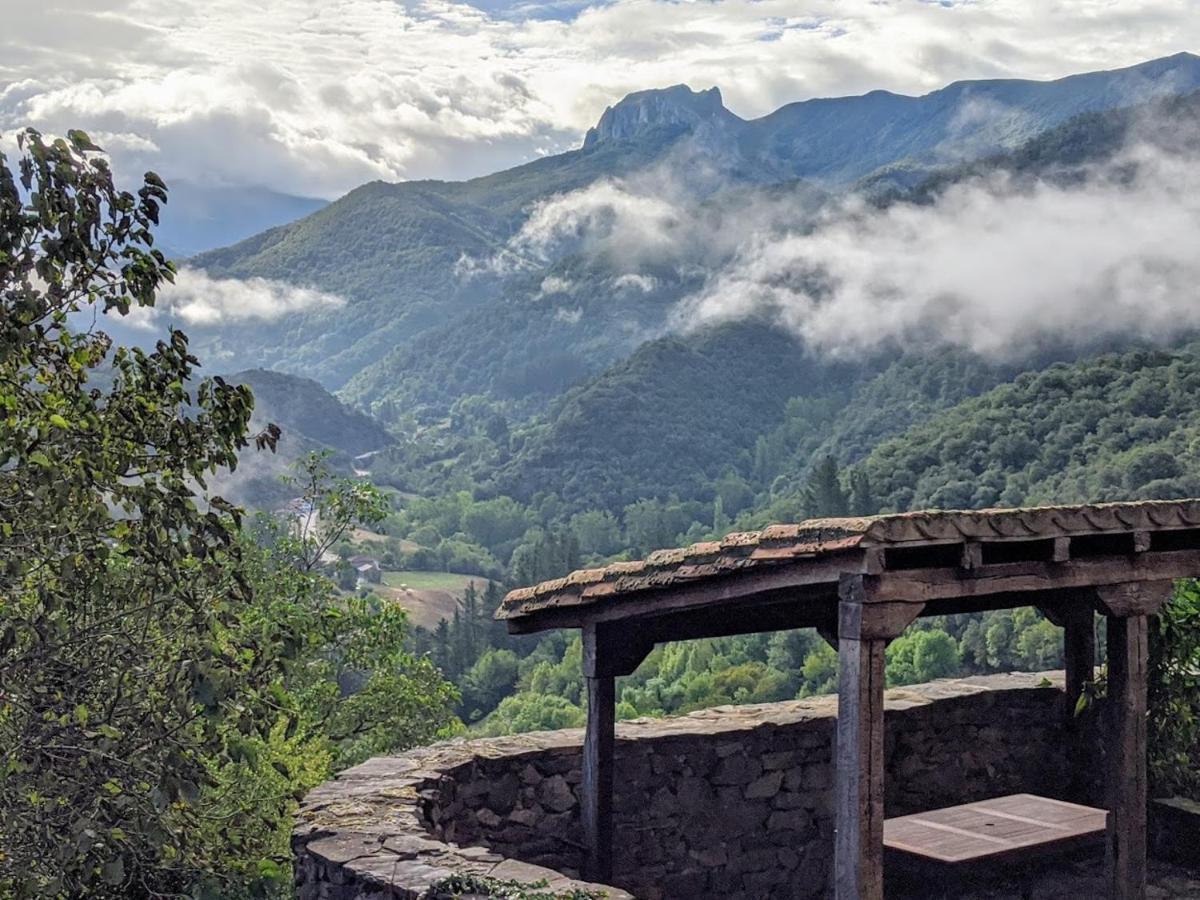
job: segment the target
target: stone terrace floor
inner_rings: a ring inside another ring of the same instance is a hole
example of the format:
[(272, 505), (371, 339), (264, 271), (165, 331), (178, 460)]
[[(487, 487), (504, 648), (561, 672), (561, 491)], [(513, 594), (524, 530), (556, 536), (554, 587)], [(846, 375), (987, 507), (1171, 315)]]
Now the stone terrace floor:
[[(1103, 861), (1094, 859), (1063, 863), (1059, 868), (1049, 870), (1035, 881), (1032, 900), (1102, 900), (1106, 895)], [(1151, 860), (1147, 900), (1200, 900), (1200, 871)], [(1014, 886), (1001, 886), (989, 889), (974, 889), (965, 893), (940, 895), (949, 900), (1021, 900), (1021, 890)], [(915, 900), (918, 894), (905, 893), (889, 894), (889, 900)], [(932, 900), (939, 897), (938, 893), (924, 889), (919, 896)]]

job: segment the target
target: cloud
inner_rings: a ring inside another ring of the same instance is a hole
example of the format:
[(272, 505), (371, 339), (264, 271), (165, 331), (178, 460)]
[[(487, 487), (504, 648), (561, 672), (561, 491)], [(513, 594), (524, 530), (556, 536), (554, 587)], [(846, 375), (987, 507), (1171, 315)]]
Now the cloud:
[(658, 285), (658, 279), (653, 277), (635, 273), (626, 273), (613, 280), (613, 285), (617, 290), (634, 291), (642, 293), (651, 293)]
[(152, 167), (165, 176), (225, 186), (258, 185), (289, 193), (332, 197), (366, 180), (472, 176), (574, 146), (607, 105), (630, 91), (678, 83), (721, 86), (727, 103), (741, 116), (762, 116), (786, 101), (883, 89), (921, 94), (956, 79), (1011, 76), (1044, 78), (1135, 63), (1200, 45), (1200, 19), (1191, 0), (1076, 0), (1052, 6), (1036, 0), (977, 0), (936, 4), (919, 0), (724, 0), (707, 3), (642, 0), (521, 2), (429, 0), (275, 0), (267, 5), (228, 0), (58, 0), (50, 5), (0, 0), (0, 131), (30, 124), (54, 133), (81, 126), (112, 149), (118, 171), (130, 177)]
[(567, 253), (578, 252), (593, 257), (602, 257), (635, 267), (642, 262), (663, 261), (674, 254), (679, 243), (678, 232), (684, 225), (680, 218), (681, 211), (676, 201), (663, 196), (641, 192), (624, 181), (605, 179), (578, 190), (554, 196), (535, 204), (519, 231), (509, 242), (496, 264), (502, 267), (506, 261), (520, 260), (529, 265), (543, 265)]
[(810, 346), (838, 355), (867, 352), (885, 345), (958, 345), (992, 356), (1020, 355), (1042, 339), (1078, 344), (1113, 335), (1163, 339), (1200, 326), (1200, 167), (1195, 156), (1172, 155), (1140, 143), (1072, 186), (995, 175), (952, 186), (932, 205), (896, 204), (882, 211), (853, 200), (827, 212), (822, 223), (811, 230), (758, 234), (675, 311), (675, 326), (686, 329), (751, 316), (767, 316), (797, 334)]
[(156, 307), (131, 310), (129, 324), (144, 328), (156, 328), (163, 319), (200, 327), (226, 325), (241, 322), (257, 322), (272, 321), (290, 313), (313, 309), (329, 309), (342, 306), (346, 301), (339, 296), (311, 288), (295, 286), (264, 278), (236, 279), (213, 278), (201, 270), (182, 268), (177, 274), (174, 283), (160, 290)]
[(605, 178), (575, 190), (553, 195), (534, 204), (520, 228), (490, 260), (460, 260), (459, 273), (466, 277), (486, 272), (503, 275), (525, 270), (537, 270), (567, 256), (577, 256), (608, 273), (616, 290), (649, 293), (659, 285), (658, 273), (683, 277), (705, 273), (736, 253), (749, 235), (767, 233), (808, 221), (820, 192), (802, 183), (760, 190), (741, 182), (733, 191), (728, 175), (689, 140), (675, 146), (664, 161), (626, 177)]
[(571, 280), (556, 276), (547, 276), (542, 281), (539, 290), (538, 296), (546, 296), (556, 294), (565, 294), (571, 292), (574, 286)]

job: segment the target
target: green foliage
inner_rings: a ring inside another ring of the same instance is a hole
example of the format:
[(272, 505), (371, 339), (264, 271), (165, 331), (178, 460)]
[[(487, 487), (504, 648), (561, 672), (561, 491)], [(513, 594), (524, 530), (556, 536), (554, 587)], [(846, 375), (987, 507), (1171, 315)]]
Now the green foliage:
[(1178, 583), (1173, 599), (1158, 616), (1158, 634), (1152, 634), (1150, 676), (1149, 767), (1153, 793), (1159, 796), (1184, 796), (1200, 801), (1200, 585), (1194, 581)]
[(849, 501), (842, 484), (838, 464), (830, 454), (822, 457), (812, 469), (804, 493), (806, 512), (812, 517), (839, 517), (847, 515), (849, 511)]
[[(721, 481), (732, 465), (737, 472), (748, 473), (755, 436), (778, 420), (790, 398), (798, 395), (827, 396), (845, 389), (849, 369), (810, 358), (790, 336), (755, 322), (714, 329), (686, 339), (670, 338), (644, 344), (630, 358), (564, 395), (547, 416), (545, 426), (531, 429), (519, 450), (494, 476), (497, 491), (524, 500), (551, 484), (572, 511), (600, 508), (616, 513), (645, 498), (714, 498), (713, 482), (726, 488), (722, 501), (728, 513), (748, 503), (744, 493)], [(711, 505), (704, 520), (711, 523)]]
[(934, 679), (953, 676), (960, 673), (961, 661), (958, 647), (955, 639), (941, 629), (910, 631), (900, 636), (886, 648), (886, 677), (889, 685), (901, 685), (927, 682)]
[(1176, 352), (1140, 351), (1095, 357), (1031, 372), (953, 408), (875, 447), (863, 465), (885, 508), (900, 509), (927, 507), (956, 508), (1192, 496), (1200, 492), (1200, 405), (1195, 402), (1200, 379), (1200, 357), (1194, 344)]
[(507, 696), (482, 723), (477, 732), (483, 735), (500, 735), (525, 732), (580, 727), (584, 722), (584, 712), (582, 708), (561, 695), (539, 693), (530, 691)]
[[(220, 467), (232, 467), (245, 439), (252, 403), (249, 390), (212, 379), (188, 387), (196, 363), (182, 334), (175, 331), (152, 352), (118, 349), (100, 331), (72, 334), (67, 317), (85, 307), (118, 313), (149, 304), (174, 269), (150, 244), (166, 188), (151, 172), (136, 196), (115, 190), (109, 169), (85, 134), (49, 143), (29, 130), (18, 137), (24, 203), (6, 159), (0, 162), (0, 533), (0, 893), (26, 895), (130, 896), (170, 891), (226, 869), (219, 847), (205, 843), (203, 793), (213, 784), (212, 767), (231, 764), (233, 737), (264, 739), (275, 720), (273, 688), (284, 649), (256, 647), (241, 628), (252, 594), (240, 566), (236, 511), (213, 496), (204, 510), (192, 488)], [(93, 387), (88, 377), (108, 362), (108, 388)]]

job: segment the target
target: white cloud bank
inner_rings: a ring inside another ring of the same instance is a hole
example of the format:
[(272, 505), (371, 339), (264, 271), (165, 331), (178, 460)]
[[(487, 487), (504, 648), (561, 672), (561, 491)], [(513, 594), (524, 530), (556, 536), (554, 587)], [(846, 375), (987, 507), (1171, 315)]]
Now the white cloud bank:
[(1122, 66), (1200, 46), (1200, 20), (1194, 0), (1069, 0), (1051, 5), (1038, 0), (723, 0), (699, 3), (670, 0), (610, 0), (562, 21), (524, 14), (552, 4), (521, 3), (495, 14), (452, 0), (275, 0), (263, 4), (234, 0), (0, 0), (0, 132), (30, 124), (54, 133), (81, 126), (113, 153), (119, 172), (135, 175), (150, 167), (167, 177), (224, 185), (259, 185), (290, 193), (331, 197), (372, 178), (457, 177), (478, 174), (574, 145), (607, 105), (630, 91), (684, 82), (698, 88), (719, 84), (729, 106), (744, 117), (762, 115), (787, 101), (876, 89), (922, 94), (959, 78), (1061, 76), (1075, 72)]
[(698, 293), (682, 302), (674, 314), (677, 327), (691, 329), (714, 322), (764, 315), (784, 325), (813, 347), (839, 355), (870, 350), (885, 344), (958, 345), (992, 356), (1021, 354), (1041, 339), (1079, 343), (1107, 336), (1139, 336), (1159, 340), (1200, 326), (1200, 164), (1195, 157), (1168, 156), (1144, 147), (1134, 148), (1081, 185), (1026, 184), (1002, 176), (955, 185), (931, 205), (897, 204), (883, 211), (852, 203), (836, 210), (810, 233), (757, 233)]
[(177, 273), (174, 284), (164, 286), (159, 293), (155, 307), (133, 309), (129, 318), (136, 327), (155, 328), (164, 320), (200, 327), (228, 325), (244, 322), (264, 322), (274, 320), (291, 313), (312, 309), (332, 309), (344, 305), (346, 301), (340, 296), (311, 288), (292, 285), (264, 278), (236, 279), (214, 278), (203, 271), (184, 267)]

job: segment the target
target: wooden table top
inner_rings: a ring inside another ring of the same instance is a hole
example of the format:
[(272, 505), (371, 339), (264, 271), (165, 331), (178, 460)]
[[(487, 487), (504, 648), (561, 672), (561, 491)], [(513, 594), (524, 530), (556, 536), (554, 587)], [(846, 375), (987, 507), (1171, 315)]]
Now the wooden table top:
[(1107, 816), (1105, 810), (1027, 794), (1018, 794), (900, 817), (886, 819), (884, 827), (884, 846), (889, 849), (949, 864), (992, 859), (1034, 848), (1049, 849), (1055, 846), (1084, 842), (1104, 834)]

